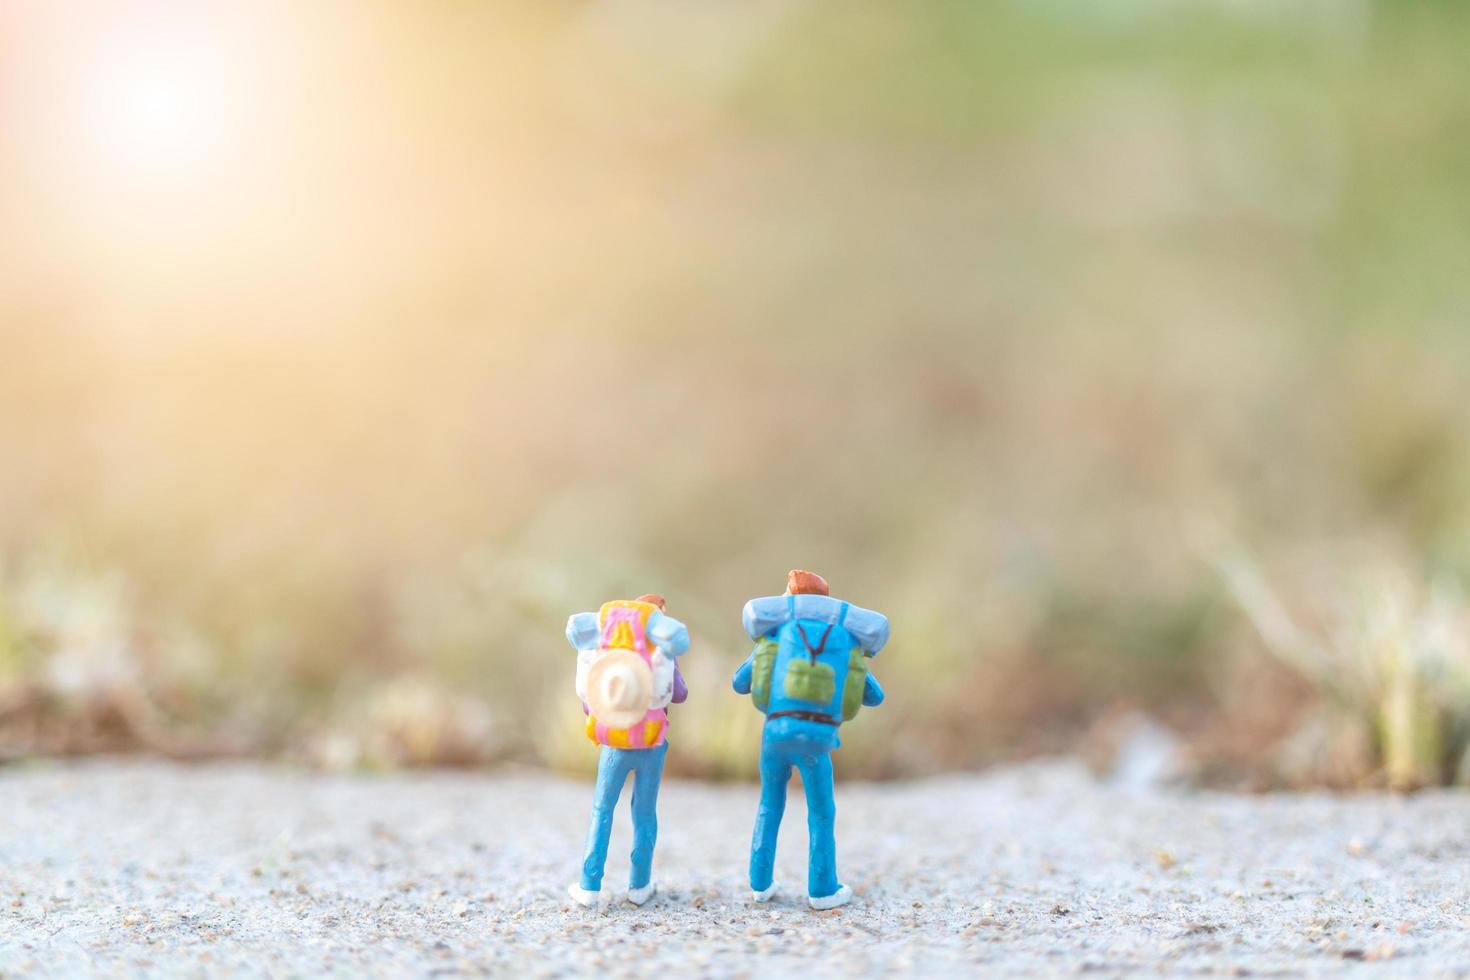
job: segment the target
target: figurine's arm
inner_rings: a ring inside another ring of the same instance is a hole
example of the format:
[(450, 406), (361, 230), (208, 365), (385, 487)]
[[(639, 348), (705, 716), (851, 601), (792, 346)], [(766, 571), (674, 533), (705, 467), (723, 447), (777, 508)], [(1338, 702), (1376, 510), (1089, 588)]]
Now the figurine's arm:
[(754, 662), (754, 652), (737, 668), (732, 681), (734, 691), (738, 694), (745, 695), (751, 693)]
[(883, 702), (885, 695), (878, 681), (872, 673), (868, 673), (865, 678), (862, 704), (871, 708), (879, 705)]
[(672, 703), (683, 703), (687, 700), (688, 694), (688, 689), (676, 662), (674, 668), (673, 686), (671, 700)]
[(599, 633), (597, 614), (592, 612), (583, 612), (571, 616), (568, 621), (566, 631), (567, 641), (577, 650), (595, 649), (598, 645)]
[(687, 628), (683, 623), (656, 610), (650, 617), (647, 627), (647, 634), (657, 646), (670, 656), (676, 658), (687, 651), (689, 644), (689, 636)]

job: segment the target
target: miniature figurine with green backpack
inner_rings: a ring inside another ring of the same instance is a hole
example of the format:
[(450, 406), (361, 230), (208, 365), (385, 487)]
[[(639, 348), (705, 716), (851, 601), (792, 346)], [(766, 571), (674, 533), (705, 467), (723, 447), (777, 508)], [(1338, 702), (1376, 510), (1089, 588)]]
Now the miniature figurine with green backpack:
[(733, 679), (734, 690), (751, 695), (756, 708), (765, 714), (760, 763), (762, 791), (752, 843), (750, 878), (753, 897), (758, 903), (769, 900), (776, 892), (773, 876), (776, 840), (792, 768), (800, 770), (807, 798), (810, 833), (808, 900), (813, 909), (831, 909), (850, 901), (852, 890), (838, 880), (835, 864), (833, 781), (830, 752), (839, 746), (838, 726), (855, 718), (861, 707), (881, 704), (884, 692), (867, 668), (867, 658), (876, 655), (888, 639), (889, 623), (883, 615), (828, 596), (827, 583), (815, 573), (793, 570), (783, 595), (754, 599), (745, 606), (743, 624), (756, 645)]
[[(807, 668), (798, 662), (789, 665), (784, 687), (786, 694), (802, 700), (825, 702), (831, 698), (831, 685), (835, 683), (835, 673), (828, 664), (812, 663), (812, 673), (819, 671), (820, 680), (803, 681)], [(751, 696), (756, 708), (764, 713), (768, 710), (773, 675), (779, 644), (775, 639), (763, 636), (757, 642), (752, 654), (753, 664)], [(863, 697), (868, 675), (867, 660), (869, 655), (856, 642), (849, 650), (846, 678), (841, 705), (841, 719), (845, 722), (855, 718), (863, 704)], [(818, 684), (817, 688), (803, 686), (808, 684)]]

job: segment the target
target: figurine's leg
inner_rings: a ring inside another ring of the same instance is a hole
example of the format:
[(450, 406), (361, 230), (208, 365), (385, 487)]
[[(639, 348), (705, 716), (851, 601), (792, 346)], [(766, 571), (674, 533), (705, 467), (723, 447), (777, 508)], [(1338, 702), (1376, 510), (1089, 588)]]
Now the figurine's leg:
[(588, 892), (600, 892), (614, 811), (628, 772), (626, 754), (630, 751), (604, 746), (601, 753), (579, 887)]
[(652, 749), (636, 750), (639, 757), (635, 767), (631, 806), (633, 825), (633, 845), (631, 857), (630, 892), (639, 892), (646, 889), (651, 879), (651, 868), (657, 835), (657, 800), (667, 743)]
[(790, 776), (791, 764), (788, 758), (763, 746), (760, 763), (761, 795), (753, 834), (750, 864), (750, 882), (752, 891), (758, 894), (767, 893), (772, 884), (777, 837), (786, 801), (787, 786)]
[(807, 800), (809, 832), (809, 898), (815, 902), (835, 896), (842, 888), (838, 880), (835, 861), (835, 806), (833, 792), (833, 773), (830, 755), (825, 753), (798, 758), (797, 764), (801, 772)]

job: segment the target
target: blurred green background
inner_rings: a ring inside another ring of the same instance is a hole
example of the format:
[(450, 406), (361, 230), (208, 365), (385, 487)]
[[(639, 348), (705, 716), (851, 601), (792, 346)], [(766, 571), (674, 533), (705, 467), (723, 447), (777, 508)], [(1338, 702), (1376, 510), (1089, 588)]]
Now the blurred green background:
[(1421, 785), (1462, 779), (1470, 656), (1458, 583), (1470, 566), (1470, 58), (1470, 12), (1456, 2), (1191, 2), (758, 3), (27, 5), (0, 7), (0, 751), (7, 757), (140, 749), (184, 756), (260, 754), (337, 767), (524, 761), (588, 769), (564, 620), (609, 598), (659, 590), (692, 631), (689, 704), (675, 712), (670, 765), (684, 775), (750, 776), (761, 719), (727, 684), (748, 648), (738, 622), (746, 598), (780, 591), (789, 567), (818, 569), (843, 597), (890, 614), (894, 639), (873, 666), (891, 696), (845, 729), (842, 774), (893, 777), (1065, 749), (1105, 756), (1139, 715), (1175, 732), (1191, 775), (1235, 782)]

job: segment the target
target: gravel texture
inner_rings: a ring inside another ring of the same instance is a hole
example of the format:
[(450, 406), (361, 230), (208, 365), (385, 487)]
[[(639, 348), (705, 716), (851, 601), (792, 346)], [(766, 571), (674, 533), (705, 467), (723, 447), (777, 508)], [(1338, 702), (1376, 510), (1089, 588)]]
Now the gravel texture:
[[(11, 974), (342, 976), (458, 973), (636, 975), (655, 965), (711, 975), (861, 975), (913, 970), (935, 975), (1169, 974), (1470, 976), (1470, 794), (1257, 796), (1122, 790), (1098, 784), (1076, 764), (1056, 763), (900, 784), (839, 784), (839, 867), (858, 895), (849, 908), (814, 914), (803, 903), (806, 835), (797, 783), (788, 812), (777, 871), (790, 888), (771, 907), (750, 905), (743, 874), (755, 787), (665, 782), (656, 870), (661, 894), (641, 910), (618, 901), (597, 912), (569, 904), (564, 892), (577, 867), (591, 783), (530, 772), (326, 776), (247, 765), (180, 767), (160, 763), (101, 761), (0, 770), (0, 972)], [(620, 812), (609, 869), (609, 885), (625, 880), (629, 827)]]

